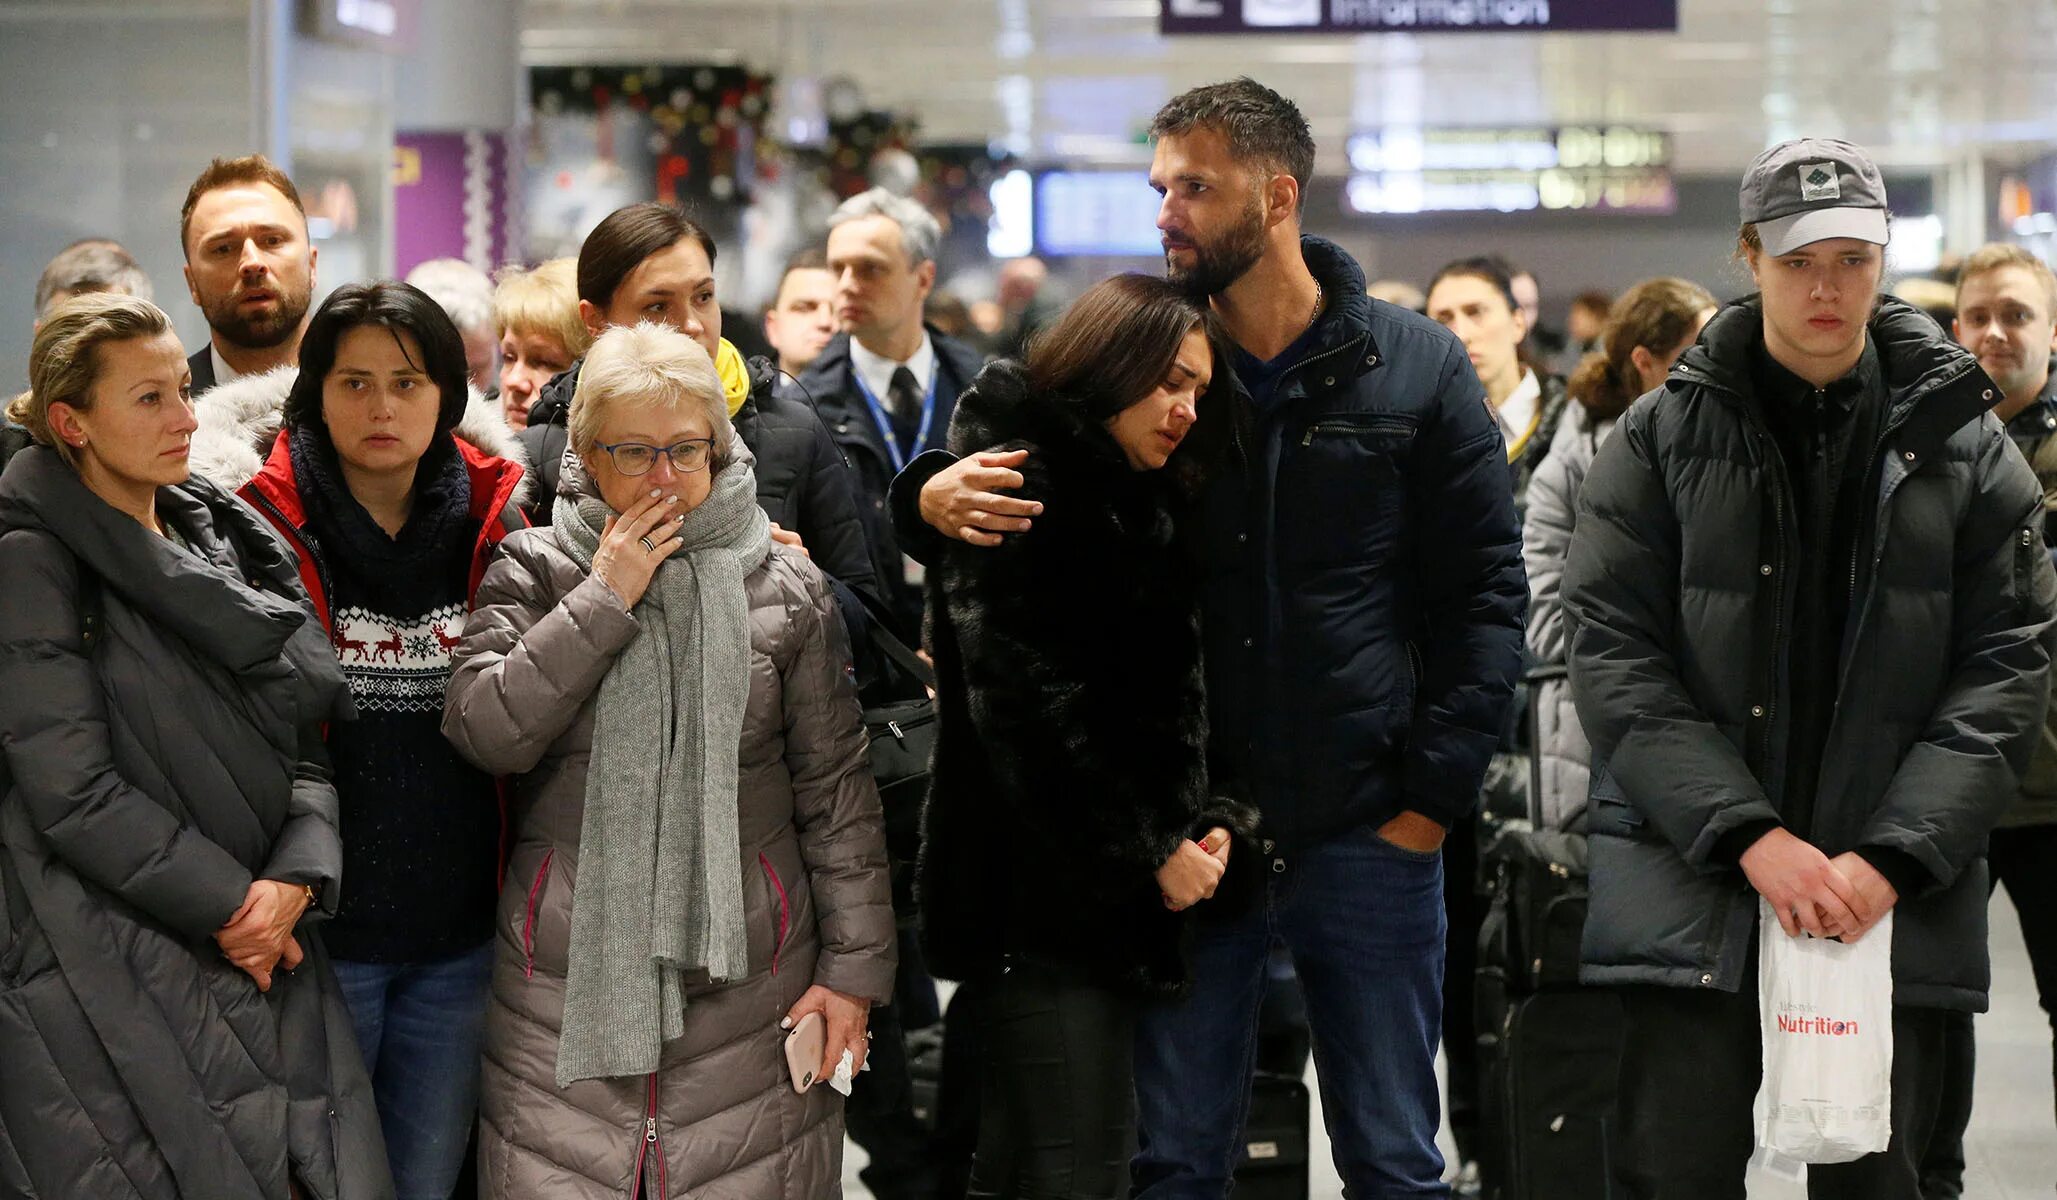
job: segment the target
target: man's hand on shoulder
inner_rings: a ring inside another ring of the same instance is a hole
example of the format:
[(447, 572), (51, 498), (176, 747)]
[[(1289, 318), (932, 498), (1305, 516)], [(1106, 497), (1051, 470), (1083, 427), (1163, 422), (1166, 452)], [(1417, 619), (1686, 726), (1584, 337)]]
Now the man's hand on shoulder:
[(1029, 458), (1026, 449), (1003, 453), (985, 452), (969, 455), (939, 472), (921, 487), (918, 510), (923, 521), (948, 537), (976, 546), (989, 547), (1000, 545), (1005, 534), (1028, 531), (1032, 518), (1044, 510), (1040, 503), (1001, 493), (1021, 490), (1025, 481), (1018, 468)]

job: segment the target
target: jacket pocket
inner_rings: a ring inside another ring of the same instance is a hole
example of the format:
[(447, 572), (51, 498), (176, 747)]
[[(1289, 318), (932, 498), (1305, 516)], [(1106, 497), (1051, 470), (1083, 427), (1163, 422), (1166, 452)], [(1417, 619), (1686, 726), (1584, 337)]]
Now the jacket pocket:
[(1333, 413), (1318, 416), (1295, 431), (1289, 427), (1278, 477), (1276, 526), (1281, 532), (1277, 543), (1281, 559), (1316, 567), (1350, 566), (1383, 561), (1393, 553), (1402, 522), (1408, 466), (1419, 427), (1412, 418), (1389, 414)]
[(766, 854), (760, 851), (758, 860), (772, 888), (777, 900), (777, 914), (770, 970), (773, 977), (778, 974), (780, 957), (787, 940), (791, 916), (789, 895), (783, 882)]
[(525, 906), (525, 915), (522, 932), (525, 978), (532, 978), (534, 966), (534, 937), (539, 900), (555, 853), (554, 848), (545, 853), (530, 887)]

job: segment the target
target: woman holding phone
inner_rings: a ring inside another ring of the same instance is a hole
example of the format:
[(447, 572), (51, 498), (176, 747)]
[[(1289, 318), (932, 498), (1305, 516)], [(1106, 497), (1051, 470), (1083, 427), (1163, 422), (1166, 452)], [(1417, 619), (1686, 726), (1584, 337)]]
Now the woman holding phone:
[[(882, 822), (843, 631), (826, 579), (802, 552), (775, 542), (757, 501), (751, 458), (729, 422), (713, 359), (689, 336), (644, 323), (604, 331), (587, 354), (568, 417), (569, 446), (550, 525), (511, 533), (481, 585), (455, 659), (443, 727), (459, 751), (484, 770), (513, 777), (518, 822), (501, 906), (482, 1076), (480, 1194), (497, 1200), (686, 1195), (815, 1200), (840, 1186), (842, 1099), (820, 1084), (845, 1056), (862, 1067), (870, 1005), (891, 996), (896, 964)], [(812, 1027), (822, 1023), (821, 1059), (790, 1077), (783, 1026)]]
[(988, 989), (980, 1132), (970, 1196), (1125, 1196), (1133, 1112), (1132, 1033), (1142, 1003), (1177, 996), (1189, 983), (1182, 947), (1186, 911), (1215, 895), (1229, 862), (1232, 837), (1255, 829), (1254, 811), (1209, 793), (1197, 577), (1181, 528), (1208, 470), (1234, 439), (1233, 387), (1205, 308), (1159, 278), (1123, 274), (1095, 286), (1031, 346), (1026, 364), (994, 363), (958, 402), (949, 437), (954, 453), (1027, 450), (1022, 495), (1045, 506), (1031, 529), (990, 550), (952, 543), (928, 581), (940, 724), (917, 883), (925, 952), (943, 977), (979, 981)]

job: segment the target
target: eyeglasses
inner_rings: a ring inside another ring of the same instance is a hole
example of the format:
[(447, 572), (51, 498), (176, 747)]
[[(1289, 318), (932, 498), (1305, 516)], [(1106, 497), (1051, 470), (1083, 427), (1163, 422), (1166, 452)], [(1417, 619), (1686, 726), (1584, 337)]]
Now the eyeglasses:
[(707, 468), (711, 459), (712, 438), (684, 439), (665, 448), (637, 442), (625, 442), (613, 444), (595, 443), (597, 448), (607, 453), (617, 473), (625, 477), (638, 477), (652, 470), (660, 456), (666, 458), (675, 472), (692, 473)]

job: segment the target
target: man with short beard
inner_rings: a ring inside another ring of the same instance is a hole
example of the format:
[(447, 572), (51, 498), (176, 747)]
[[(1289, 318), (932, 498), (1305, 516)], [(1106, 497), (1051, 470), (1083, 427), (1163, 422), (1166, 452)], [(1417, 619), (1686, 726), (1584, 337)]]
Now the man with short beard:
[[(1460, 341), (1441, 325), (1367, 296), (1362, 269), (1336, 244), (1300, 233), (1302, 193), (1313, 166), (1314, 141), (1296, 105), (1250, 79), (1189, 90), (1156, 115), (1153, 170), (1168, 277), (1205, 296), (1234, 346), (1229, 359), (1249, 424), (1179, 535), (1194, 549), (1201, 572), (1212, 791), (1257, 804), (1264, 820), (1257, 839), (1234, 847), (1222, 891), (1190, 926), (1194, 983), (1188, 998), (1147, 1008), (1136, 1036), (1139, 1153), (1131, 1168), (1138, 1197), (1223, 1197), (1242, 1149), (1260, 1001), (1273, 940), (1283, 943), (1299, 971), (1337, 1170), (1353, 1196), (1445, 1196), (1434, 1061), (1441, 1030), (1444, 933), (1442, 838), (1475, 801), (1520, 670), (1527, 593), (1502, 437)], [(1027, 528), (1038, 507), (1022, 495), (1021, 453), (924, 456), (895, 482), (895, 524), (912, 553), (934, 553), (937, 533), (986, 547)]]
[(184, 274), (192, 301), (202, 309), (212, 332), (210, 342), (189, 357), (193, 397), (240, 376), (296, 363), (298, 344), (307, 319), (314, 282), (316, 250), (311, 246), (303, 203), (291, 180), (263, 155), (213, 160), (189, 189), (181, 214), (181, 240), (186, 259)]

